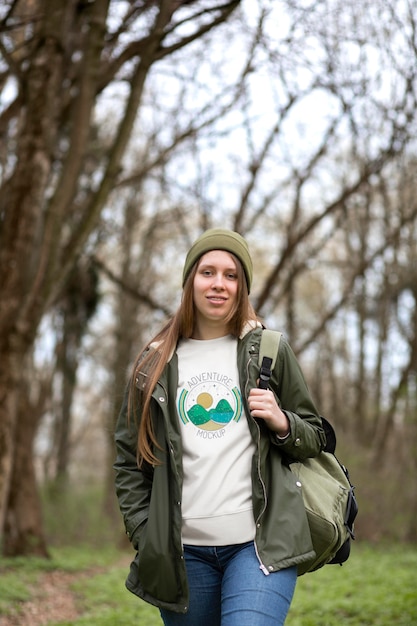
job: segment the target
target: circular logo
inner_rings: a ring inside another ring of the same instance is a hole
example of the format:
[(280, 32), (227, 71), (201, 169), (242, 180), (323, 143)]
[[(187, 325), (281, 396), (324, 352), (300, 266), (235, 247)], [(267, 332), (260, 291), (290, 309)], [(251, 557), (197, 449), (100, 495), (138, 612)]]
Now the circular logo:
[(181, 420), (184, 424), (191, 423), (198, 428), (207, 431), (214, 431), (223, 428), (232, 421), (239, 421), (242, 411), (242, 402), (240, 392), (237, 387), (229, 388), (224, 384), (217, 382), (209, 383), (205, 382), (197, 385), (190, 391), (183, 389), (180, 394), (178, 402), (178, 409)]

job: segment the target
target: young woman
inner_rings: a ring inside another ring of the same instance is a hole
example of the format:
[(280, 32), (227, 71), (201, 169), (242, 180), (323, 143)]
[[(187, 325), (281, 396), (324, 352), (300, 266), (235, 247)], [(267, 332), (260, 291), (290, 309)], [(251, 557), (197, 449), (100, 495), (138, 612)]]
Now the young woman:
[(270, 389), (258, 389), (258, 356), (262, 327), (248, 299), (252, 281), (252, 262), (246, 241), (236, 232), (214, 228), (201, 235), (188, 252), (183, 271), (183, 297), (178, 311), (138, 356), (116, 427), (116, 489), (126, 530), (137, 553), (126, 582), (127, 589), (159, 608), (165, 626), (275, 626), (283, 624), (293, 598), (298, 566), (314, 557), (303, 500), (289, 467), (289, 460), (301, 460), (317, 455), (326, 444), (321, 419), (307, 389), (303, 374), (288, 343), (282, 339)]

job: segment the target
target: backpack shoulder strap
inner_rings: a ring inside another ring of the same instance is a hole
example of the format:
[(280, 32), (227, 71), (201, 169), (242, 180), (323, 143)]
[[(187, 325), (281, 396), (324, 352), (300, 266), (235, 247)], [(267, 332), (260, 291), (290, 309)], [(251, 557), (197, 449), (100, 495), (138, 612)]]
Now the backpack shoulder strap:
[(261, 337), (259, 352), (258, 363), (260, 370), (259, 387), (263, 389), (268, 389), (268, 384), (277, 359), (280, 341), (281, 339), (282, 333), (278, 331), (263, 329)]
[(273, 369), (275, 365), (278, 353), (281, 338), (282, 334), (281, 332), (267, 329), (263, 329), (260, 343), (258, 363), (261, 368), (262, 365), (263, 357), (267, 357), (271, 359), (271, 369)]

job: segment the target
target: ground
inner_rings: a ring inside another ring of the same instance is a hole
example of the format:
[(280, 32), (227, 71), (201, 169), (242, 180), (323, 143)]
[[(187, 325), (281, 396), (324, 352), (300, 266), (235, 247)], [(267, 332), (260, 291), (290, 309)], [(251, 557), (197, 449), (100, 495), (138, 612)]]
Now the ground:
[(57, 571), (53, 571), (41, 575), (37, 583), (36, 589), (32, 599), (22, 605), (18, 606), (15, 614), (7, 616), (0, 616), (0, 626), (43, 626), (51, 622), (68, 621), (76, 619), (80, 614), (77, 608), (75, 595), (70, 589), (71, 584), (75, 579), (79, 580), (81, 574), (77, 573), (69, 573)]

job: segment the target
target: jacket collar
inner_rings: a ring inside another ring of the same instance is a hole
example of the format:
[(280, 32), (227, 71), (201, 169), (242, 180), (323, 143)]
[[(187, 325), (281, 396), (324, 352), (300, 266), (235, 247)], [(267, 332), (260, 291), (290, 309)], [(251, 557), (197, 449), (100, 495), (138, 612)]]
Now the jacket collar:
[(250, 320), (245, 323), (242, 332), (239, 338), (239, 339), (243, 339), (249, 332), (257, 328), (262, 328), (262, 324), (259, 321), (255, 320)]
[[(262, 328), (262, 324), (256, 320), (248, 320), (245, 324), (239, 337), (240, 340), (244, 338), (249, 332), (257, 328)], [(161, 342), (154, 342), (150, 344), (150, 347), (156, 350), (159, 346)], [(172, 358), (175, 352), (175, 348), (168, 357), (168, 363)]]

